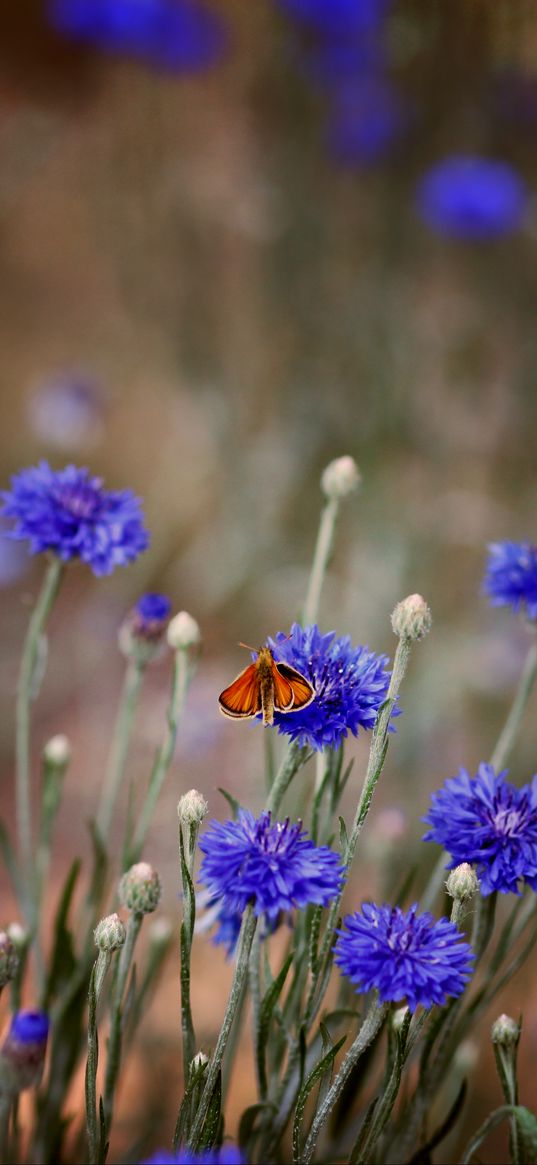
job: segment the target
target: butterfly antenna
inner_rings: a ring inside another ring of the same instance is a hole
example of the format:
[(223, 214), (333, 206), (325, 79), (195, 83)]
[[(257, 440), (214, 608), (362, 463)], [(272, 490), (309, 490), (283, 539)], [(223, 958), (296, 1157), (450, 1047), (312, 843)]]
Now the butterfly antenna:
[(258, 652), (258, 648), (253, 647), (244, 643), (245, 642), (239, 641), (238, 645), (250, 651)]

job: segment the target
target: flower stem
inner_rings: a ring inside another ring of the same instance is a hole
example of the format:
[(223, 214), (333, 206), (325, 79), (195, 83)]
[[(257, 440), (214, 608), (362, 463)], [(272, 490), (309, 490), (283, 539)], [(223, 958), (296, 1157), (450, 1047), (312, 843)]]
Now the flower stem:
[(186, 651), (178, 650), (175, 655), (170, 702), (167, 715), (167, 731), (163, 742), (156, 756), (145, 797), (132, 840), (125, 841), (123, 866), (126, 870), (134, 863), (139, 861), (161, 789), (172, 760), (179, 723), (183, 710), (193, 669), (192, 664)]
[(9, 1137), (9, 1124), (13, 1100), (13, 1097), (9, 1094), (0, 1094), (0, 1162), (4, 1163), (8, 1165)]
[(140, 930), (144, 915), (139, 912), (131, 912), (128, 919), (125, 942), (121, 949), (112, 999), (110, 1033), (108, 1043), (103, 1104), (105, 1127), (107, 1135), (110, 1129), (112, 1118), (114, 1098), (121, 1057), (121, 1048), (124, 994), (131, 965), (136, 941)]
[(526, 706), (537, 676), (537, 638), (531, 644), (528, 651), (519, 683), (508, 715), (493, 752), (490, 762), (497, 772), (504, 767), (516, 740)]
[(96, 824), (102, 845), (106, 846), (116, 804), (124, 774), (134, 719), (145, 671), (145, 664), (130, 658), (126, 667), (123, 686), (105, 778), (101, 792), (100, 802), (96, 817)]
[(16, 807), (18, 839), (24, 897), (24, 901), (21, 905), (32, 930), (36, 927), (33, 857), (30, 773), (30, 706), (34, 697), (33, 688), (41, 643), (45, 627), (60, 586), (64, 565), (58, 557), (52, 557), (46, 572), (41, 591), (31, 616), (22, 655), (17, 697), (16, 720)]
[(377, 1035), (388, 1013), (389, 1004), (374, 1004), (367, 1014), (355, 1040), (347, 1053), (335, 1078), (324, 1100), (320, 1106), (313, 1120), (307, 1140), (300, 1158), (301, 1165), (308, 1165), (314, 1153), (320, 1131), (338, 1100), (351, 1073), (361, 1056)]
[(205, 1077), (205, 1085), (188, 1142), (190, 1148), (195, 1152), (200, 1147), (205, 1121), (215, 1086), (217, 1082), (228, 1040), (248, 972), (250, 953), (257, 923), (257, 919), (250, 904), (244, 914), (238, 939), (235, 969), (222, 1026), (214, 1052)]
[(94, 964), (89, 987), (88, 998), (89, 1011), (87, 1041), (88, 1048), (85, 1079), (86, 1125), (88, 1141), (88, 1158), (91, 1165), (96, 1165), (100, 1155), (100, 1135), (99, 1122), (97, 1114), (97, 1094), (96, 1083), (98, 1063), (98, 1037), (96, 1013), (98, 1001), (103, 982), (112, 958), (110, 951), (100, 951), (97, 959)]
[(285, 793), (297, 771), (309, 758), (311, 754), (309, 750), (301, 747), (293, 740), (285, 753), (269, 793), (267, 801), (267, 809), (274, 817), (277, 813)]
[(322, 510), (311, 572), (309, 580), (307, 593), (303, 609), (303, 624), (307, 625), (315, 622), (317, 618), (322, 588), (333, 545), (336, 523), (341, 500), (337, 498), (330, 498)]

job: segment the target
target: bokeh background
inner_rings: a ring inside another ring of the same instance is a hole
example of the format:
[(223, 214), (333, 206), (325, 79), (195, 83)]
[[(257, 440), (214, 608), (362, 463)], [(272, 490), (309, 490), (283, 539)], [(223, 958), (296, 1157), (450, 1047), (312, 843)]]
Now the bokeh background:
[[(3, 12), (0, 45), (0, 362), (2, 479), (43, 457), (58, 468), (70, 461), (87, 465), (114, 488), (131, 487), (143, 498), (152, 547), (136, 565), (98, 583), (81, 567), (71, 570), (53, 619), (48, 677), (36, 714), (36, 750), (54, 732), (67, 732), (75, 751), (60, 818), (50, 908), (74, 853), (89, 854), (87, 826), (102, 775), (124, 665), (116, 647), (117, 625), (143, 591), (160, 590), (199, 621), (205, 642), (173, 764), (146, 852), (165, 880), (164, 910), (176, 926), (179, 913), (175, 803), (193, 785), (206, 795), (214, 814), (224, 816), (220, 784), (256, 810), (263, 801), (263, 730), (223, 721), (216, 708), (217, 693), (246, 662), (237, 641), (258, 644), (299, 615), (321, 506), (319, 475), (329, 459), (349, 452), (362, 468), (363, 489), (346, 504), (323, 600), (321, 624), (381, 652), (393, 653), (389, 614), (400, 597), (419, 590), (433, 606), (434, 631), (415, 654), (402, 701), (404, 712), (369, 824), (354, 895), (386, 893), (386, 865), (402, 876), (413, 862), (428, 868), (436, 855), (418, 844), (429, 793), (462, 764), (472, 770), (491, 753), (524, 657), (527, 633), (515, 616), (489, 608), (481, 593), (486, 543), (497, 538), (532, 539), (535, 525), (537, 232), (537, 10), (530, 0), (314, 0), (214, 0), (201, 33), (173, 28), (153, 41), (75, 27), (64, 4), (23, 0)], [(112, 1161), (151, 1124), (157, 1144), (170, 1139), (179, 1091), (178, 957), (173, 956), (127, 1073)], [(444, 158), (463, 153), (507, 163), (524, 187), (524, 212), (479, 237), (424, 220), (416, 194), (423, 177)], [(11, 815), (12, 713), (20, 646), (43, 566), (5, 538), (0, 541), (0, 619), (4, 663), (0, 683), (4, 814)], [(142, 786), (163, 728), (171, 661), (165, 656), (149, 674), (128, 772)], [(200, 1041), (209, 1048), (219, 1025), (230, 970), (221, 951), (199, 937), (195, 977)], [(463, 1137), (502, 1099), (486, 1042), (491, 1015), (482, 1027), (483, 1046), (466, 1049), (477, 1061)], [(526, 1104), (537, 1045), (537, 1015), (529, 971), (521, 974), (496, 1009), (526, 1014), (522, 1048)], [(535, 717), (529, 713), (511, 767), (521, 784), (535, 771)], [(247, 1045), (230, 1093), (230, 1126), (252, 1096)], [(361, 739), (348, 747), (356, 759), (354, 797), (367, 746)], [(486, 1147), (491, 1163), (506, 1159), (502, 1133)], [(436, 1157), (447, 1162), (456, 1140)]]

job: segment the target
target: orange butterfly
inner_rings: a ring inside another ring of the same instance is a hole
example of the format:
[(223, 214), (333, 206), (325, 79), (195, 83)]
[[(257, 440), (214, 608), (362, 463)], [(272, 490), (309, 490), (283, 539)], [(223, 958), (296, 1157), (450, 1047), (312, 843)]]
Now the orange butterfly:
[(272, 651), (267, 645), (259, 648), (256, 660), (246, 667), (219, 696), (219, 704), (221, 712), (228, 717), (250, 719), (262, 712), (264, 725), (274, 725), (274, 712), (289, 713), (306, 707), (312, 702), (316, 693), (310, 682), (299, 672), (287, 663), (275, 661)]

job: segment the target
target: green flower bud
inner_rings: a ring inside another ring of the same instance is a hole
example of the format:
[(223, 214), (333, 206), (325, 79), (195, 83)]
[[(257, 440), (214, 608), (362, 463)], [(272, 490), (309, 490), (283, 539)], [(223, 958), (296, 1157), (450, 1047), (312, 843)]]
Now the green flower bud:
[(123, 947), (126, 937), (126, 930), (124, 925), (117, 913), (113, 913), (101, 920), (98, 924), (94, 931), (94, 940), (96, 945), (100, 951), (110, 952)]
[(121, 878), (119, 884), (119, 896), (121, 904), (133, 912), (140, 914), (152, 913), (157, 907), (160, 900), (162, 890), (160, 878), (156, 870), (149, 863), (142, 861), (133, 865)]
[(418, 640), (424, 637), (430, 630), (432, 623), (431, 611), (423, 597), (417, 593), (409, 596), (397, 604), (391, 616), (392, 629), (399, 638), (409, 640)]
[(186, 826), (202, 824), (201, 823), (207, 814), (209, 809), (208, 804), (204, 797), (197, 790), (192, 789), (181, 797), (177, 806), (177, 812), (181, 824)]
[(473, 867), (467, 863), (462, 863), (450, 872), (446, 882), (446, 888), (450, 897), (461, 902), (470, 900), (479, 891), (479, 881)]
[(186, 611), (182, 611), (173, 617), (168, 626), (167, 631), (167, 640), (170, 647), (175, 651), (186, 650), (199, 647), (201, 640), (201, 634), (199, 626), (193, 617), (189, 615)]
[(326, 497), (331, 500), (341, 500), (357, 489), (361, 481), (361, 476), (354, 459), (347, 455), (338, 458), (329, 463), (324, 470), (321, 479), (321, 487)]
[(493, 1043), (497, 1044), (509, 1049), (517, 1047), (520, 1038), (521, 1030), (520, 1025), (513, 1019), (505, 1014), (501, 1014), (494, 1022), (491, 1029), (491, 1036)]

